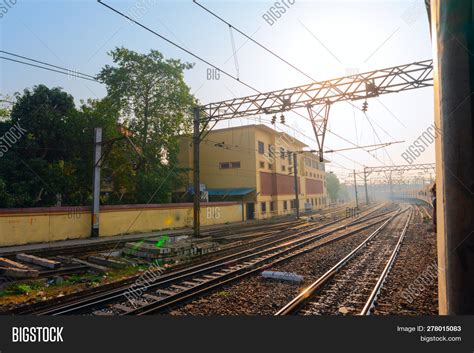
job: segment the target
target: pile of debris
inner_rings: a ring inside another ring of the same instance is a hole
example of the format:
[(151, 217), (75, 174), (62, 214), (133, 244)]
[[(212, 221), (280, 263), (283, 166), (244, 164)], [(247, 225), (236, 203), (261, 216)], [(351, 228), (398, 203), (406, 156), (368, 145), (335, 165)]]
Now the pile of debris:
[(132, 242), (126, 243), (122, 254), (152, 260), (161, 260), (165, 262), (173, 262), (196, 257), (204, 255), (215, 251), (220, 250), (219, 244), (215, 242), (210, 241), (211, 238), (194, 239), (189, 236), (183, 236), (169, 237), (163, 236), (159, 238), (151, 238), (137, 242)]

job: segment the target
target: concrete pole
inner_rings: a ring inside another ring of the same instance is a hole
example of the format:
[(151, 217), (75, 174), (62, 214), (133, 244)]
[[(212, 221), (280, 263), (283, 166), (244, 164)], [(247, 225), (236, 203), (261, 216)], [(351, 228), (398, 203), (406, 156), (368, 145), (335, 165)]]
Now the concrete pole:
[(366, 172), (367, 167), (364, 167), (364, 183), (365, 191), (366, 201), (366, 205), (370, 204), (369, 203), (368, 191), (367, 180), (367, 170)]
[(194, 194), (193, 217), (193, 229), (195, 238), (200, 236), (200, 199), (201, 195), (200, 190), (200, 128), (200, 111), (197, 106), (193, 111), (193, 182)]
[(354, 176), (354, 181), (355, 195), (356, 205), (356, 209), (360, 208), (359, 207), (358, 198), (357, 186), (356, 177), (356, 172), (355, 169), (353, 174)]
[(99, 237), (99, 228), (100, 224), (99, 220), (100, 206), (100, 184), (101, 180), (100, 176), (101, 172), (101, 168), (102, 144), (102, 128), (94, 128), (94, 155), (93, 162), (94, 160), (93, 179), (93, 197), (91, 217), (91, 237)]
[(300, 218), (299, 205), (299, 197), (298, 178), (298, 163), (297, 158), (298, 154), (293, 152), (294, 175), (294, 182), (295, 196), (295, 200), (296, 216), (298, 220)]
[(431, 15), (434, 58), (435, 124), (441, 130), (436, 140), (437, 232), (438, 256), (439, 313), (445, 315), (474, 315), (474, 158), (474, 42), (473, 38), (474, 28), (474, 2), (463, 0), (431, 0)]

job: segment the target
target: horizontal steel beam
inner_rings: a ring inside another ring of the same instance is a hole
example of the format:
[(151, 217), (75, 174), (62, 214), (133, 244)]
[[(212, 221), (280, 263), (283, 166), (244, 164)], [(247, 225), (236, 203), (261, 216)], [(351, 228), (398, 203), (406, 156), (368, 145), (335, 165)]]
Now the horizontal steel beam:
[(418, 88), (432, 86), (433, 60), (427, 60), (383, 69), (381, 69), (340, 78), (323, 81), (285, 89), (217, 102), (208, 104), (201, 107), (205, 120), (220, 120), (259, 114), (273, 114), (300, 108), (305, 108), (322, 104), (330, 104), (341, 101), (350, 101), (370, 98), (389, 93), (395, 93)]

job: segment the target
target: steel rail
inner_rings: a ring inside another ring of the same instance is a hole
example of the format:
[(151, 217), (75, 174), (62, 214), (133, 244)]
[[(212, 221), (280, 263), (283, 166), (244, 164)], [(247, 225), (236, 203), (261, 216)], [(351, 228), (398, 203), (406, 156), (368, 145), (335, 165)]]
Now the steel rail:
[[(293, 247), (272, 255), (268, 258), (259, 261), (258, 265), (253, 264), (249, 266), (213, 279), (211, 279), (206, 282), (181, 292), (177, 292), (173, 295), (161, 298), (161, 300), (153, 302), (147, 305), (123, 314), (124, 315), (145, 315), (154, 314), (164, 311), (200, 296), (208, 292), (244, 278), (256, 273), (305, 253), (333, 243), (372, 227), (391, 217), (387, 217), (356, 229), (347, 232), (335, 238), (325, 242), (311, 245), (313, 243), (324, 239), (327, 235), (316, 238), (306, 239), (304, 243), (298, 244)], [(267, 263), (270, 258), (271, 262)]]
[[(228, 266), (248, 261), (259, 256), (263, 256), (272, 252), (279, 248), (287, 247), (297, 243), (309, 242), (319, 240), (347, 227), (352, 224), (357, 224), (361, 222), (361, 218), (347, 224), (328, 230), (316, 235), (312, 234), (304, 235), (315, 231), (314, 229), (307, 230), (273, 241), (268, 244), (261, 245), (253, 249), (250, 249), (199, 265), (189, 268), (163, 275), (157, 282), (153, 283), (147, 287), (147, 291), (164, 287), (169, 286), (178, 281), (183, 281), (217, 271)], [(124, 298), (124, 295), (129, 286), (115, 290), (104, 295), (101, 295), (97, 298), (87, 298), (64, 306), (39, 313), (41, 315), (62, 315), (84, 310), (88, 308), (104, 304)], [(370, 217), (372, 219), (382, 217), (384, 214)], [(303, 235), (303, 239), (293, 239)], [(255, 252), (256, 249), (264, 249), (259, 251)], [(272, 245), (273, 247), (267, 248)]]
[(371, 293), (366, 303), (360, 313), (361, 316), (369, 315), (375, 306), (376, 305), (376, 301), (380, 293), (380, 291), (398, 255), (410, 222), (413, 212), (411, 211), (397, 243), (387, 263)]
[[(12, 312), (22, 314), (53, 315), (59, 311), (71, 309), (72, 310), (80, 306), (85, 306), (100, 301), (110, 301), (119, 298), (139, 276), (134, 277), (120, 282), (119, 286), (114, 286), (114, 284), (105, 285), (103, 290), (98, 290), (88, 291), (85, 296), (81, 296), (76, 293), (69, 297), (62, 297), (58, 299), (59, 303), (47, 304), (49, 303), (41, 303), (16, 309)], [(250, 248), (242, 250), (208, 261), (191, 266), (187, 266), (181, 269), (177, 269), (161, 276), (156, 284), (157, 285), (163, 284), (164, 281), (201, 270), (210, 268), (214, 265), (218, 266), (223, 263), (234, 260), (238, 257), (263, 249), (270, 246), (290, 240), (311, 232), (321, 231), (330, 226), (345, 220), (345, 218), (340, 218), (294, 234), (289, 235), (273, 240), (266, 239), (260, 240), (254, 240)], [(385, 204), (381, 204), (368, 209), (352, 221), (342, 227), (353, 225), (379, 217), (394, 211), (388, 211), (374, 216), (370, 216), (381, 209)], [(244, 244), (232, 249), (225, 249), (226, 251), (241, 248), (245, 248), (249, 244)], [(282, 230), (277, 232), (276, 236), (286, 231)], [(57, 300), (49, 300), (54, 302)]]
[(294, 313), (321, 287), (325, 284), (342, 268), (364, 247), (388, 225), (393, 219), (406, 211), (406, 210), (402, 211), (399, 211), (388, 219), (353, 250), (331, 268), (318, 279), (305, 289), (276, 313), (275, 316), (279, 316), (288, 315)]

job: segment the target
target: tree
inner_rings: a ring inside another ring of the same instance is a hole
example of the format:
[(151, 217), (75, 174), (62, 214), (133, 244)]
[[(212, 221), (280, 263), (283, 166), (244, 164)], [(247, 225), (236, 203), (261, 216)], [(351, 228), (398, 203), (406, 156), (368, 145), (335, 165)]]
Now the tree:
[(184, 81), (184, 70), (192, 68), (191, 64), (165, 58), (157, 51), (152, 51), (148, 54), (140, 54), (120, 47), (111, 53), (115, 66), (104, 66), (99, 76), (107, 86), (107, 95), (104, 99), (83, 101), (77, 109), (73, 97), (59, 88), (50, 88), (40, 84), (15, 95), (12, 110), (0, 107), (0, 139), (15, 126), (20, 126), (25, 133), (13, 145), (6, 147), (0, 143), (0, 207), (24, 207), (62, 205), (90, 205), (92, 196), (93, 144), (93, 131), (96, 126), (103, 129), (103, 148), (102, 181), (112, 189), (107, 196), (101, 195), (102, 203), (132, 203), (169, 202), (173, 191), (184, 183), (184, 178), (177, 162), (179, 134), (190, 133), (192, 122), (192, 107), (197, 103)]
[(11, 105), (14, 104), (14, 98), (8, 95), (4, 95), (0, 94), (0, 121), (3, 120), (8, 120), (10, 116), (11, 110)]
[(336, 175), (331, 172), (329, 172), (326, 176), (327, 189), (329, 197), (331, 201), (332, 202), (336, 202), (338, 198), (338, 194), (340, 186), (340, 184), (339, 180)]
[(345, 202), (349, 201), (350, 198), (348, 190), (346, 184), (340, 184), (339, 190), (338, 193), (338, 199), (343, 201)]
[(113, 115), (113, 111), (102, 102), (95, 102), (76, 110), (73, 97), (59, 88), (49, 88), (43, 85), (38, 85), (31, 90), (26, 88), (22, 94), (18, 94), (9, 119), (0, 123), (0, 137), (16, 125), (26, 132), (2, 156), (0, 174), (0, 207), (22, 207), (62, 205), (83, 205), (90, 204), (91, 194), (93, 144), (93, 127), (102, 126), (106, 136), (114, 137), (119, 136), (115, 125), (119, 114)]
[(179, 135), (190, 132), (192, 121), (192, 108), (196, 102), (184, 80), (184, 70), (191, 69), (194, 65), (171, 59), (165, 59), (160, 52), (152, 50), (147, 54), (140, 54), (124, 48), (118, 48), (110, 53), (116, 66), (107, 66), (100, 72), (99, 77), (107, 86), (107, 98), (120, 112), (121, 122), (130, 134), (142, 157), (134, 172), (130, 175), (134, 180), (134, 190), (128, 189), (124, 199), (130, 202), (157, 202), (170, 201), (172, 191), (182, 183), (177, 166), (178, 144)]

